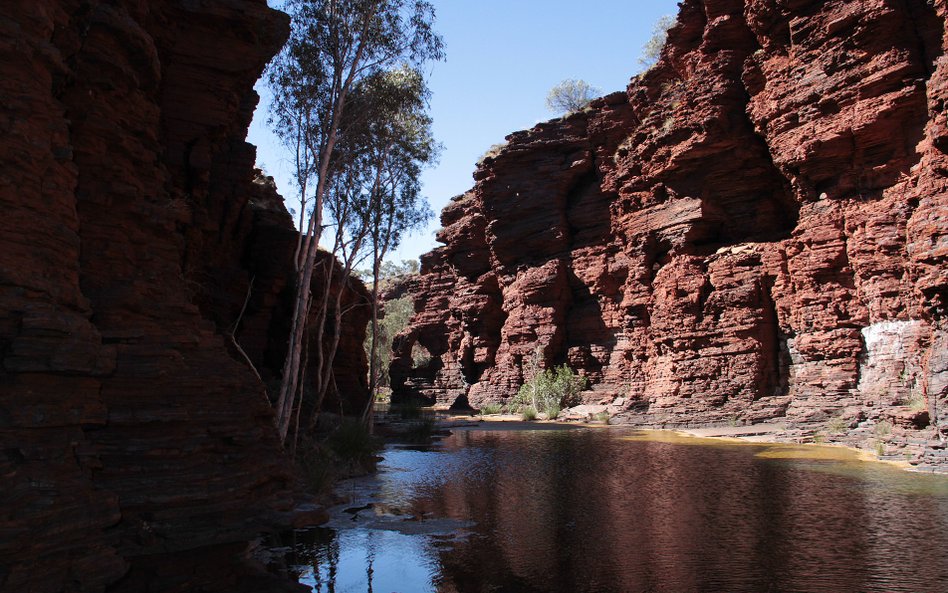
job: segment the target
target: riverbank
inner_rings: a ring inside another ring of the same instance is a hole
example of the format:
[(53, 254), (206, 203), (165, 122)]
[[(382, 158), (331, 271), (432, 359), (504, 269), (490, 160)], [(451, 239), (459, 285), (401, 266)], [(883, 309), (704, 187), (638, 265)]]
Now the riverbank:
[[(773, 456), (809, 457), (823, 459), (855, 460), (878, 462), (898, 467), (907, 471), (926, 473), (948, 474), (948, 462), (937, 460), (945, 454), (944, 444), (934, 440), (914, 439), (897, 437), (886, 441), (881, 440), (881, 435), (859, 431), (829, 435), (818, 427), (790, 427), (777, 423), (769, 423), (740, 426), (661, 427), (627, 424), (613, 424), (605, 421), (555, 420), (524, 421), (519, 415), (499, 414), (475, 416), (454, 414), (444, 417), (439, 424), (442, 429), (464, 428), (478, 428), (494, 430), (551, 430), (576, 428), (627, 429), (638, 430), (648, 434), (648, 439), (699, 445), (701, 440), (709, 444), (730, 442), (736, 444), (768, 444), (786, 447), (788, 450), (771, 452)], [(935, 463), (925, 462), (925, 453), (936, 456)]]

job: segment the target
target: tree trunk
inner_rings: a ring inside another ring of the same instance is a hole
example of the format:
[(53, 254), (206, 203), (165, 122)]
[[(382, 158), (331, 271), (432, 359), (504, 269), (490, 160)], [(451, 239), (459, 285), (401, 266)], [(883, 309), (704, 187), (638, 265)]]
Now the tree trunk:
[(370, 433), (372, 432), (375, 395), (378, 384), (377, 352), (378, 348), (378, 330), (379, 290), (380, 260), (377, 242), (373, 246), (373, 287), (371, 297), (371, 332), (369, 370), (369, 398), (362, 415), (363, 422), (369, 429)]

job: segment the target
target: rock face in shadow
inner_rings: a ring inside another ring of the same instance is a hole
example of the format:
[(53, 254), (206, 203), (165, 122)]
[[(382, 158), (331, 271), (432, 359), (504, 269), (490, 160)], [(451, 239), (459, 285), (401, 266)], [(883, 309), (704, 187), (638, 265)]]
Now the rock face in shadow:
[[(948, 392), (945, 308), (948, 304), (948, 171), (945, 3), (865, 1), (686, 0), (659, 63), (620, 92), (595, 100), (587, 109), (509, 136), (506, 146), (477, 165), (474, 189), (452, 201), (442, 214), (442, 246), (424, 257), (413, 325), (399, 338), (392, 373), (399, 396), (421, 396), (442, 405), (506, 400), (526, 378), (525, 363), (538, 348), (545, 366), (567, 362), (591, 380), (587, 402), (609, 402), (626, 421), (651, 424), (768, 421), (815, 423), (840, 415), (927, 424), (924, 414), (943, 424)], [(430, 363), (414, 366), (409, 352), (416, 342), (432, 352)]]
[[(235, 335), (266, 381), (278, 373), (286, 336), (288, 287), (295, 238), (289, 218), (273, 188), (253, 176), (255, 149), (243, 140), (258, 98), (252, 89), (267, 60), (279, 49), (288, 32), (288, 18), (260, 0), (166, 1), (35, 0), (0, 5), (0, 439), (0, 560), (0, 591), (123, 590), (136, 585), (121, 580), (140, 559), (243, 540), (267, 523), (269, 512), (287, 509), (295, 483), (275, 432), (265, 389), (229, 339), (253, 279), (248, 307)], [(356, 354), (341, 357), (339, 386), (364, 399), (364, 317), (350, 324), (343, 351), (357, 342)], [(346, 302), (364, 302), (364, 288), (355, 287)], [(159, 569), (167, 587), (187, 585)]]

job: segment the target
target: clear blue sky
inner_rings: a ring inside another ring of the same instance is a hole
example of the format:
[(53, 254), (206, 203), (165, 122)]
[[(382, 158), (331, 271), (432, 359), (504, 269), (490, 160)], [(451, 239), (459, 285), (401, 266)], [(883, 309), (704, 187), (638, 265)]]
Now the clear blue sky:
[[(677, 0), (601, 0), (591, 5), (562, 0), (433, 0), (437, 13), (436, 27), (446, 42), (447, 60), (430, 66), (431, 105), (435, 138), (445, 146), (439, 165), (425, 172), (422, 180), (425, 193), (436, 215), (428, 228), (407, 239), (390, 260), (414, 258), (436, 246), (434, 231), (441, 226), (437, 216), (450, 198), (471, 188), (475, 162), (492, 145), (503, 141), (506, 135), (559, 115), (548, 111), (544, 102), (549, 89), (565, 78), (582, 79), (606, 93), (625, 89), (631, 77), (639, 71), (638, 59), (643, 45), (651, 35), (654, 24), (662, 14), (677, 15)], [(294, 193), (289, 156), (266, 126), (267, 93), (261, 84), (257, 86), (262, 98), (250, 130), (249, 141), (259, 146), (257, 161), (274, 177), (289, 206)], [(277, 6), (280, 0), (268, 0), (271, 6)]]

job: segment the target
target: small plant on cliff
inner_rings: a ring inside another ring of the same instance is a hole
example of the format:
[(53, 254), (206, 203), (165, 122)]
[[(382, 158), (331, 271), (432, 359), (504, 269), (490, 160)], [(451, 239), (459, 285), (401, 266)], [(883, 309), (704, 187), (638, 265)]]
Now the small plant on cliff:
[(873, 429), (876, 436), (880, 437), (884, 437), (890, 435), (892, 431), (892, 425), (890, 421), (882, 420), (875, 425)]
[(921, 412), (926, 410), (928, 406), (925, 397), (918, 386), (912, 388), (909, 395), (902, 404), (906, 406), (913, 412)]
[(842, 416), (837, 416), (832, 418), (827, 422), (826, 427), (827, 432), (831, 435), (838, 435), (846, 433), (850, 427), (850, 421)]
[(586, 107), (590, 101), (600, 95), (602, 91), (582, 80), (566, 79), (551, 88), (547, 95), (546, 102), (548, 109), (556, 113), (567, 113), (580, 110)]
[(487, 159), (496, 157), (502, 152), (503, 148), (507, 146), (507, 141), (499, 143), (494, 144), (485, 151), (477, 161), (476, 165), (479, 167), (482, 166)]
[(646, 71), (653, 67), (659, 60), (663, 48), (667, 39), (668, 30), (676, 23), (675, 17), (668, 15), (663, 15), (658, 19), (653, 27), (653, 34), (643, 47), (639, 61), (640, 64)]

